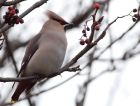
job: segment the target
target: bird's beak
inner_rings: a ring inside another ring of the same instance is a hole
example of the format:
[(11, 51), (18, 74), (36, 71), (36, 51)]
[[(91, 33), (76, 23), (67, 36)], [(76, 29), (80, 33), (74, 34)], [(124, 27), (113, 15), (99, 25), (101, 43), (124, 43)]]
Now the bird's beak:
[(69, 23), (64, 25), (64, 29), (65, 31), (69, 29), (71, 29), (75, 26), (74, 25), (73, 23)]

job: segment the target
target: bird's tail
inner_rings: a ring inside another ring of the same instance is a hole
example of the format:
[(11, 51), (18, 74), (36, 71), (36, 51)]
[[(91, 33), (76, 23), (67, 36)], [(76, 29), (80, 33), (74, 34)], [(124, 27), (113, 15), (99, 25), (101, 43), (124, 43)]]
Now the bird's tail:
[(25, 89), (26, 91), (30, 91), (33, 86), (34, 86), (36, 82), (32, 82), (28, 80), (29, 81), (23, 81), (19, 83), (14, 93), (11, 98), (11, 102), (13, 103), (17, 101), (18, 101), (19, 97), (23, 91), (24, 93)]

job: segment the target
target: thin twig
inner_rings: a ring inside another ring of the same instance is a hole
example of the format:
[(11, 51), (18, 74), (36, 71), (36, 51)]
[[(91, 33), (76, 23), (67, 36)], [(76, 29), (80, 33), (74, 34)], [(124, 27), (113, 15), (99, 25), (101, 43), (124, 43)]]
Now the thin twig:
[(6, 6), (15, 5), (23, 1), (27, 1), (25, 0), (15, 0), (13, 1), (8, 1), (3, 3), (2, 6)]
[[(54, 89), (60, 86), (61, 85), (62, 85), (72, 79), (76, 76), (79, 75), (80, 72), (77, 72), (77, 73), (67, 79), (60, 83), (49, 88), (45, 90), (43, 90), (40, 92), (26, 96), (25, 98), (19, 99), (16, 103), (24, 100), (31, 97), (36, 96), (37, 96), (43, 93)], [(11, 103), (8, 103), (0, 104), (2, 106), (6, 106), (14, 104), (10, 102)]]
[[(39, 1), (34, 4), (24, 12), (18, 17), (22, 18), (25, 17), (25, 16), (35, 9), (39, 7), (48, 1), (49, 0), (41, 0)], [(5, 25), (4, 27), (0, 29), (0, 33), (2, 33), (6, 31), (13, 26), (11, 25)]]
[(49, 76), (30, 76), (26, 77), (14, 78), (4, 78), (0, 77), (0, 82), (20, 82), (26, 80), (31, 80), (35, 79), (38, 80), (43, 78), (47, 78), (45, 77), (49, 78), (59, 75), (63, 72), (65, 71), (72, 72), (80, 71), (81, 70), (79, 66), (78, 64), (78, 66), (70, 68), (68, 68), (65, 70), (60, 69), (58, 72), (53, 74)]
[(132, 29), (138, 24), (138, 21), (136, 22), (124, 32), (121, 36), (116, 39), (105, 48), (103, 48), (105, 49), (101, 51), (98, 56), (95, 57), (96, 59), (100, 57), (104, 52), (114, 44), (121, 39)]
[[(89, 45), (88, 45), (82, 50), (68, 63), (63, 67), (59, 70), (62, 70), (56, 73), (52, 73), (54, 74), (46, 77), (50, 77), (49, 78), (56, 76), (57, 75), (59, 75), (63, 72), (69, 69), (69, 67), (76, 63), (78, 59), (79, 59), (93, 47), (96, 45), (97, 45), (98, 42), (105, 37), (106, 32), (111, 25), (116, 22), (119, 18), (123, 18), (129, 15), (123, 15), (125, 16), (118, 17), (110, 23), (109, 23), (102, 33), (101, 34), (94, 42)], [(13, 80), (19, 82), (17, 81), (21, 81), (21, 79), (20, 78), (16, 78), (14, 79), (14, 78), (11, 79), (7, 79), (9, 80), (5, 79), (6, 80), (9, 82), (12, 82), (10, 81), (14, 82), (11, 80), (13, 79)], [(3, 82), (4, 82), (4, 79), (0, 78), (2, 79), (0, 81)], [(26, 78), (28, 79), (25, 78), (25, 80), (30, 79), (30, 77)], [(24, 80), (23, 78), (22, 80)]]
[[(106, 33), (106, 32), (111, 25), (116, 22), (119, 18), (123, 18), (129, 15), (123, 15), (125, 16), (118, 17), (110, 23), (108, 24), (104, 30), (100, 35), (94, 42), (89, 45), (88, 45), (76, 55), (73, 59), (62, 68), (62, 69), (66, 70), (64, 69), (67, 68), (71, 66), (75, 63), (76, 63), (78, 59), (82, 57), (86, 52), (87, 54), (87, 50), (88, 51), (93, 47), (96, 45), (97, 45), (98, 42), (105, 37)], [(91, 31), (91, 33), (92, 33), (92, 32)]]
[(16, 63), (16, 62), (11, 49), (9, 43), (6, 33), (3, 33), (4, 37), (6, 43), (7, 53), (11, 58), (12, 61), (15, 68), (16, 73), (18, 73), (18, 69)]

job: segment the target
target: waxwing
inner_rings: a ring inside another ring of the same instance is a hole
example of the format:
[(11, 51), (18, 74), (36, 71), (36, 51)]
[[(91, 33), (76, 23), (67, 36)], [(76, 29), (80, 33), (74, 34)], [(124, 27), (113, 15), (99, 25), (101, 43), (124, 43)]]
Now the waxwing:
[[(67, 40), (65, 34), (65, 27), (69, 25), (65, 20), (53, 12), (52, 11), (48, 11), (47, 14), (49, 18), (48, 20), (43, 26), (41, 30), (36, 36), (32, 38), (27, 46), (27, 47), (22, 63), (20, 71), (20, 77), (25, 77), (32, 76), (36, 75), (49, 76), (53, 75), (61, 66), (63, 62), (65, 56), (67, 45)], [(30, 91), (31, 88), (35, 85), (37, 81), (31, 80), (27, 80), (19, 82), (13, 95), (12, 96), (12, 100), (13, 102), (18, 100), (20, 95), (25, 91)]]

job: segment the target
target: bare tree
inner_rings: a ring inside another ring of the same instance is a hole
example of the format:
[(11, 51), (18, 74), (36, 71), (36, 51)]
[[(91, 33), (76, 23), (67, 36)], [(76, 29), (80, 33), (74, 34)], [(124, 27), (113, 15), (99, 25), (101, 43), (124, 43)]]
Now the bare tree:
[[(61, 72), (57, 73), (48, 77), (44, 77), (44, 80), (39, 83), (34, 89), (41, 86), (53, 77), (61, 74), (67, 71), (70, 72), (74, 72), (75, 74), (64, 81), (54, 86), (44, 90), (38, 91), (40, 92), (30, 94), (26, 94), (24, 98), (21, 98), (18, 102), (22, 101), (27, 99), (29, 106), (37, 106), (36, 101), (31, 98), (58, 87), (67, 82), (75, 77), (84, 76), (83, 82), (78, 89), (77, 95), (75, 101), (75, 106), (84, 106), (87, 98), (88, 91), (90, 84), (94, 82), (98, 78), (99, 78), (108, 73), (113, 73), (121, 71), (119, 65), (120, 61), (122, 64), (126, 63), (130, 59), (136, 57), (140, 52), (139, 46), (140, 44), (140, 38), (138, 29), (136, 33), (133, 32), (136, 28), (139, 24), (139, 12), (140, 8), (136, 7), (127, 13), (122, 16), (118, 16), (113, 20), (109, 21), (109, 13), (111, 0), (97, 1), (91, 0), (88, 6), (84, 7), (85, 1), (77, 0), (74, 4), (69, 1), (69, 6), (68, 10), (71, 10), (71, 5), (74, 5), (78, 7), (74, 13), (74, 16), (70, 16), (71, 22), (75, 25), (67, 30), (71, 32), (78, 28), (80, 29), (81, 35), (78, 35), (80, 40), (77, 39), (78, 45), (72, 48), (70, 53), (68, 53), (68, 58), (65, 64), (62, 68), (57, 70), (61, 70)], [(19, 40), (18, 37), (15, 39), (10, 39), (11, 32), (15, 30), (14, 28), (20, 24), (22, 24), (23, 28), (20, 32), (26, 31), (26, 27), (30, 24), (25, 23), (23, 19), (37, 9), (43, 8), (43, 5), (48, 5), (48, 2), (51, 2), (51, 0), (32, 1), (32, 5), (25, 10), (24, 12), (19, 15), (18, 12), (20, 12), (20, 6), (24, 2), (29, 2), (22, 0), (16, 0), (10, 1), (0, 0), (1, 13), (5, 14), (1, 14), (0, 27), (0, 33), (1, 31), (0, 40), (1, 55), (0, 62), (0, 69), (8, 68), (15, 77), (8, 76), (3, 78), (2, 73), (6, 73), (2, 69), (0, 79), (0, 83), (19, 82), (24, 80), (35, 79), (40, 79), (40, 77), (33, 76), (27, 77), (17, 78), (18, 72), (19, 72), (18, 68), (19, 60), (15, 58), (15, 54), (19, 49), (24, 47), (28, 44), (29, 40), (25, 41)], [(131, 18), (130, 22), (134, 22), (128, 27), (127, 31), (122, 29), (123, 33), (117, 36), (116, 37), (112, 31), (111, 26), (115, 25), (115, 24), (121, 20), (125, 20), (127, 17)], [(0, 91), (0, 105), (2, 106), (15, 105), (7, 101), (7, 97), (9, 97), (9, 91), (10, 93), (12, 88), (7, 90), (8, 94), (2, 95)], [(115, 57), (116, 55), (116, 51), (117, 47), (114, 47), (114, 45), (118, 45), (125, 50), (119, 53), (119, 56)], [(99, 74), (94, 74), (98, 66), (97, 63), (101, 66), (105, 64), (105, 68), (98, 73)], [(115, 95), (108, 94), (110, 98), (108, 100), (108, 105), (111, 105), (111, 97)], [(121, 46), (119, 45), (125, 45), (128, 41), (132, 43), (127, 46)], [(77, 51), (77, 47), (83, 48), (78, 50), (78, 52), (74, 52), (76, 50)], [(61, 13), (66, 13), (64, 7)], [(118, 88), (115, 86), (113, 92)], [(10, 63), (10, 67), (6, 65)], [(71, 57), (73, 55), (73, 51), (75, 56)], [(12, 13), (13, 15), (8, 16)], [(65, 5), (67, 5), (65, 0)], [(133, 34), (133, 39), (131, 39)], [(129, 34), (130, 32), (134, 33)]]

